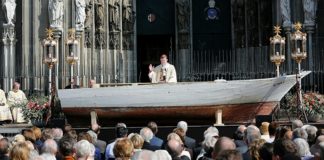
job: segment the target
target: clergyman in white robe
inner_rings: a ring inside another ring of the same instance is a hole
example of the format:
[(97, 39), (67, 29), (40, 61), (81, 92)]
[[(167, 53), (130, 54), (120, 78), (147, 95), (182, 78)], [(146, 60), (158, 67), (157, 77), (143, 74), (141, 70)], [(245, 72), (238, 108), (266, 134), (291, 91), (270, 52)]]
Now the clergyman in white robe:
[(10, 121), (12, 120), (12, 116), (8, 103), (7, 105), (7, 100), (5, 94), (5, 92), (4, 91), (0, 89), (0, 121)]
[(160, 57), (160, 65), (154, 68), (151, 63), (149, 66), (149, 73), (148, 75), (152, 83), (177, 83), (177, 78), (176, 71), (174, 66), (168, 63), (168, 57), (166, 54), (162, 54)]
[(8, 101), (10, 106), (12, 106), (12, 114), (15, 122), (19, 123), (23, 123), (26, 122), (26, 121), (23, 116), (21, 108), (13, 107), (15, 104), (17, 104), (22, 103), (27, 101), (27, 99), (23, 91), (19, 90), (15, 90), (9, 91), (8, 96)]

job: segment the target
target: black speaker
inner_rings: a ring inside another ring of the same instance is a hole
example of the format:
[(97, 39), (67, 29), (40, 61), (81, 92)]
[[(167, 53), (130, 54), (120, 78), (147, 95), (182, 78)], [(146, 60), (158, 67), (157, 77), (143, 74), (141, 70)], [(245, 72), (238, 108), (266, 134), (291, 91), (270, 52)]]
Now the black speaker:
[(256, 126), (259, 127), (261, 126), (262, 122), (267, 122), (271, 123), (273, 119), (272, 116), (273, 115), (258, 115), (255, 117), (256, 121)]

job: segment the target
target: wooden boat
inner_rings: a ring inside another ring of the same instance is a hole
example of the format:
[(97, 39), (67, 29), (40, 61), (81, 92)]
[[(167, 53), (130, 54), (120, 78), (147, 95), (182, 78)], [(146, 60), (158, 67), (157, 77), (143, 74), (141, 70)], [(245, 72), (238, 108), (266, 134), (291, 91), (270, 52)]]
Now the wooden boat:
[[(227, 80), (217, 80), (210, 82), (186, 82), (171, 84), (132, 84), (128, 86), (107, 87), (97, 88), (65, 89), (58, 91), (58, 95), (61, 102), (62, 109), (67, 116), (89, 116), (90, 111), (96, 111), (99, 118), (102, 117), (108, 117), (109, 119), (134, 118), (139, 119), (144, 118), (165, 119), (180, 118), (184, 119), (189, 118), (193, 118), (202, 120), (207, 119), (214, 119), (216, 110), (222, 107), (223, 115), (223, 119), (224, 123), (243, 122), (253, 119), (257, 115), (270, 115), (278, 103), (283, 97), (296, 83), (296, 75), (289, 75), (275, 78), (225, 81)], [(301, 77), (308, 75), (310, 71), (305, 71), (301, 73)]]

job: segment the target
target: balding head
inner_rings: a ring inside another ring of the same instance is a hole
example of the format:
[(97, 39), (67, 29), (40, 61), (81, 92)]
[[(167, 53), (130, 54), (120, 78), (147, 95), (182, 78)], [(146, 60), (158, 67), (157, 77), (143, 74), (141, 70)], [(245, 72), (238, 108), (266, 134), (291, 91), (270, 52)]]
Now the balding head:
[(213, 154), (213, 158), (217, 157), (217, 156), (221, 151), (226, 150), (235, 150), (236, 148), (235, 144), (230, 138), (226, 137), (222, 137), (218, 139), (214, 147)]
[(167, 146), (167, 150), (171, 156), (172, 158), (177, 157), (182, 153), (183, 149), (184, 149), (182, 144), (179, 141), (172, 139), (168, 141)]
[(153, 134), (152, 130), (147, 127), (145, 127), (140, 130), (140, 135), (143, 137), (144, 141), (149, 143), (152, 138), (153, 138)]

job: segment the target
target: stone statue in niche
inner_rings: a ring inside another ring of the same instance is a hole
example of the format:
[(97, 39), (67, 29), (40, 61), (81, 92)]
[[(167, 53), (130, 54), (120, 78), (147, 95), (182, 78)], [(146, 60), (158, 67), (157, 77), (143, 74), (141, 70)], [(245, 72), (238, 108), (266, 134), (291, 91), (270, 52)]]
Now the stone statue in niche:
[(283, 23), (283, 27), (287, 27), (289, 26), (290, 28), (291, 24), (291, 17), (290, 4), (290, 0), (280, 0), (280, 5), (281, 15)]
[(133, 29), (133, 19), (132, 4), (132, 0), (123, 0), (123, 30), (126, 31), (132, 31)]
[(15, 0), (2, 0), (2, 4), (3, 10), (5, 14), (5, 17), (8, 25), (10, 25), (14, 26), (15, 12), (16, 7), (16, 3)]
[(119, 40), (119, 34), (110, 34), (110, 37), (109, 48), (113, 50), (117, 50), (120, 49), (119, 44), (120, 43)]
[(93, 19), (93, 13), (92, 9), (93, 5), (91, 1), (86, 5), (85, 11), (86, 13), (86, 18), (84, 24), (84, 28), (86, 29), (90, 29), (92, 25)]
[(189, 5), (189, 0), (177, 0), (176, 6), (177, 8), (177, 12), (178, 26), (179, 32), (184, 32), (188, 31), (189, 25), (190, 10)]
[(63, 11), (64, 9), (63, 4), (63, 0), (49, 0), (48, 7), (49, 17), (50, 27), (56, 29), (62, 29), (63, 23), (63, 15), (64, 15)]
[(315, 21), (317, 8), (317, 0), (303, 0), (304, 16), (304, 24), (309, 25), (315, 25)]
[(76, 29), (79, 30), (83, 30), (86, 17), (86, 9), (85, 11), (86, 5), (86, 1), (84, 0), (75, 0), (76, 12), (75, 18), (76, 22)]
[(95, 11), (96, 15), (95, 13), (96, 17), (95, 15), (96, 19), (95, 17), (96, 28), (98, 29), (102, 29), (103, 28), (104, 20), (104, 1), (102, 0), (96, 0), (95, 5)]
[(120, 5), (119, 0), (109, 0), (109, 23), (110, 31), (115, 31), (119, 30), (120, 22), (120, 14), (119, 9)]

